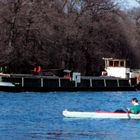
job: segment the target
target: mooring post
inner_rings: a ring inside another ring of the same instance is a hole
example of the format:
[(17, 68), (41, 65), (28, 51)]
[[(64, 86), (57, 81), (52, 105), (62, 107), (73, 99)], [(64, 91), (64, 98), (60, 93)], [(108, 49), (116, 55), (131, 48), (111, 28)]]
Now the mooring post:
[(22, 77), (22, 87), (24, 87), (24, 77)]
[(90, 79), (90, 87), (92, 87), (92, 79)]
[(61, 79), (59, 77), (58, 81), (59, 79), (59, 87), (61, 87)]
[(44, 82), (43, 84), (44, 80), (45, 79), (41, 78), (41, 87), (43, 87), (43, 86)]
[(119, 80), (118, 78), (117, 81), (117, 86), (120, 87)]
[(106, 79), (104, 79), (104, 87), (106, 87)]
[(75, 81), (75, 87), (77, 87), (77, 81)]

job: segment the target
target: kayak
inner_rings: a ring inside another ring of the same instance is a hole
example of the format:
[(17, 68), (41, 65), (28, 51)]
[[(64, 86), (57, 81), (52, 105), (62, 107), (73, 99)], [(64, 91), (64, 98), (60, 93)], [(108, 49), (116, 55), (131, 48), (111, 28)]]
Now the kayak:
[(110, 112), (83, 112), (71, 111), (65, 110), (61, 113), (65, 116), (63, 117), (76, 118), (92, 118), (107, 119), (140, 119), (140, 113), (138, 114), (126, 113)]

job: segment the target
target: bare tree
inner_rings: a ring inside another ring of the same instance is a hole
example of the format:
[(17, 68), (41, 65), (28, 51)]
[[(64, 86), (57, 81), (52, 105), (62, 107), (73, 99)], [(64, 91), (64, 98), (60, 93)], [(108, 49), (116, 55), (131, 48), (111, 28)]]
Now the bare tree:
[(0, 48), (1, 52), (0, 55), (2, 59), (0, 61), (0, 65), (8, 65), (11, 72), (24, 72), (28, 73), (32, 67), (36, 63), (42, 65), (43, 68), (47, 69), (51, 68), (60, 69), (65, 68), (70, 69), (81, 72), (86, 75), (94, 75), (94, 73), (99, 74), (103, 66), (102, 57), (133, 58), (132, 42), (128, 40), (133, 37), (128, 35), (131, 31), (128, 32), (129, 27), (134, 28), (131, 26), (129, 26), (128, 22), (125, 17), (115, 4), (110, 0), (85, 0), (87, 1), (79, 0), (33, 0), (13, 0), (11, 1), (0, 1)]

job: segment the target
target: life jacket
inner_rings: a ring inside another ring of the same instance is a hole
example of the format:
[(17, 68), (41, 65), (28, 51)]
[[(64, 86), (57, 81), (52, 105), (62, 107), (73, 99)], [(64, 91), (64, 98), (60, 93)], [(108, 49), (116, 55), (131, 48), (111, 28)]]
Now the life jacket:
[(38, 66), (37, 68), (37, 72), (40, 73), (41, 71), (41, 66)]
[(40, 73), (41, 71), (41, 66), (38, 66), (34, 67), (34, 71), (33, 69), (34, 73)]

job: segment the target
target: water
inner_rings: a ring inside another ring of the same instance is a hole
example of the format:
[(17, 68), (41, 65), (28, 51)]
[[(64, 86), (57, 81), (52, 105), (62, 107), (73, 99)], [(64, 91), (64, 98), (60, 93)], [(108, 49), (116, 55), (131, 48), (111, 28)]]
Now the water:
[(112, 140), (110, 139), (117, 140), (140, 140), (140, 120), (101, 119), (70, 119), (62, 117), (62, 111), (65, 109), (76, 111), (96, 111), (100, 110), (105, 111), (113, 111), (119, 108), (124, 108), (131, 106), (130, 102), (131, 98), (136, 97), (140, 100), (140, 92), (77, 92), (73, 93), (59, 92), (53, 92), (48, 94), (44, 93), (11, 93), (1, 92), (0, 95), (0, 140)]

